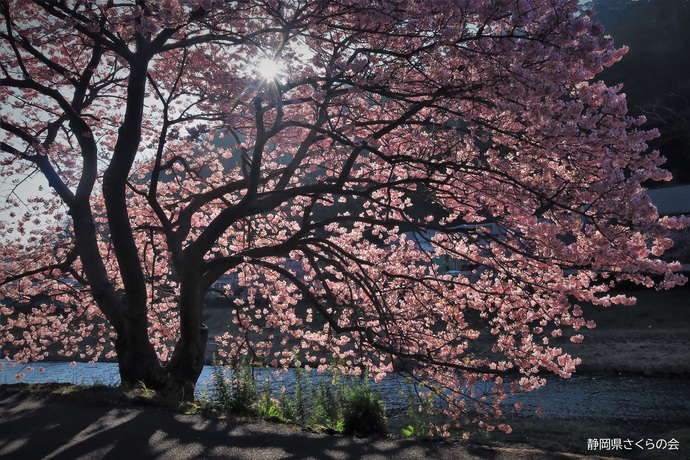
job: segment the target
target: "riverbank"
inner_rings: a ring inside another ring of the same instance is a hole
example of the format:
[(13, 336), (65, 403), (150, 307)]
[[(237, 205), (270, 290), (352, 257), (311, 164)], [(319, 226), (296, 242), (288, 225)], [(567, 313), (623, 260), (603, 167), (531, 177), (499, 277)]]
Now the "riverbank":
[[(584, 342), (575, 344), (569, 341), (567, 329), (565, 336), (559, 339), (552, 339), (552, 344), (561, 347), (573, 356), (581, 358), (582, 364), (578, 367), (576, 375), (617, 375), (621, 374), (653, 376), (685, 376), (690, 378), (690, 286), (684, 286), (665, 291), (641, 288), (614, 292), (620, 294), (631, 295), (637, 297), (637, 304), (632, 306), (614, 305), (608, 308), (583, 304), (583, 316), (597, 324), (596, 329), (576, 331), (584, 335)], [(209, 328), (209, 341), (207, 351), (207, 361), (211, 363), (211, 358), (218, 346), (212, 338), (232, 328), (227, 302), (220, 299), (208, 299), (204, 313), (203, 321)], [(266, 331), (267, 337), (273, 331)], [(570, 336), (576, 332), (570, 331)]]
[(650, 376), (663, 375), (690, 377), (690, 286), (685, 286), (666, 291), (658, 291), (650, 289), (638, 289), (619, 292), (637, 297), (637, 304), (632, 306), (617, 305), (606, 308), (594, 306), (583, 306), (584, 317), (594, 320), (597, 325), (596, 329), (584, 331), (585, 340), (580, 344), (563, 343), (563, 348), (573, 355), (581, 358), (582, 362), (577, 371), (577, 375), (607, 375), (630, 374)]
[[(624, 458), (629, 459), (668, 459), (687, 458), (690, 441), (690, 427), (665, 426), (664, 422), (639, 424), (631, 421), (602, 425), (600, 421), (576, 420), (545, 421), (534, 418), (515, 420), (513, 433), (509, 436), (492, 433), (478, 434), (471, 440), (435, 441), (407, 440), (388, 437), (360, 438), (311, 432), (292, 426), (233, 416), (220, 417), (209, 413), (187, 415), (163, 408), (137, 405), (120, 394), (117, 389), (106, 387), (87, 388), (61, 385), (0, 386), (0, 459), (42, 459), (141, 458), (181, 460), (190, 459), (359, 459), (374, 460), (394, 458), (398, 460), (437, 459), (469, 460), (490, 458), (495, 460), (598, 459)], [(592, 448), (591, 440), (605, 438), (638, 441), (637, 436), (646, 439), (678, 441), (679, 450), (654, 450), (637, 448), (629, 452)]]

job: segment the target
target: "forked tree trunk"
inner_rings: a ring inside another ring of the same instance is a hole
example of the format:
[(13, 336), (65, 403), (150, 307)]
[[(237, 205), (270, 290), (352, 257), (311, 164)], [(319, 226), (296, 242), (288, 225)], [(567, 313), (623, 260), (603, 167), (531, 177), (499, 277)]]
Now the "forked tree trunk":
[(120, 377), (122, 387), (126, 390), (144, 386), (155, 391), (169, 403), (173, 404), (185, 401), (193, 401), (195, 388), (205, 363), (205, 346), (208, 336), (208, 329), (204, 326), (199, 332), (199, 342), (204, 347), (194, 346), (189, 346), (181, 341), (177, 346), (168, 366), (163, 367), (150, 344), (122, 339), (117, 340), (116, 347)]
[(127, 322), (126, 330), (119, 335), (115, 344), (122, 387), (126, 390), (144, 386), (155, 391), (169, 403), (173, 404), (184, 401), (193, 401), (195, 388), (205, 363), (205, 353), (208, 336), (208, 328), (203, 324), (196, 329), (196, 334), (189, 334), (187, 325), (180, 327), (183, 333), (175, 348), (169, 363), (165, 367), (160, 361), (149, 339), (146, 328), (135, 326), (136, 321)]

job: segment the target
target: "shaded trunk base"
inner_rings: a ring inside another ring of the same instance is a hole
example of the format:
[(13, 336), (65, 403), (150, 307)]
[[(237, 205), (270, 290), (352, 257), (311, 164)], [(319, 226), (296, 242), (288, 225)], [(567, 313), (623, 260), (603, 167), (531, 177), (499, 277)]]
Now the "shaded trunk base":
[(134, 374), (123, 373), (122, 368), (120, 371), (121, 383), (122, 388), (126, 393), (147, 398), (154, 398), (167, 405), (178, 405), (184, 402), (193, 402), (195, 399), (195, 388), (201, 371), (196, 375), (187, 377), (176, 375), (168, 371), (158, 363), (154, 368), (142, 369)]
[(208, 336), (208, 330), (204, 325), (200, 332), (200, 340), (194, 344), (188, 344), (181, 340), (177, 345), (168, 366), (162, 365), (149, 343), (139, 347), (130, 347), (121, 342), (116, 345), (121, 384), (125, 391), (150, 397), (154, 395), (169, 405), (178, 405), (184, 402), (193, 402), (195, 398), (195, 388), (205, 363), (205, 348)]

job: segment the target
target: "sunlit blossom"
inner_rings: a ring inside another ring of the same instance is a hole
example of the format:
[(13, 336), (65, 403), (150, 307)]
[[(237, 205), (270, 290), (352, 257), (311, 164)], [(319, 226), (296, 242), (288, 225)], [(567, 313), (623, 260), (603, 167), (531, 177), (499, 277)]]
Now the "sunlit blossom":
[[(3, 107), (1, 180), (18, 187), (24, 178), (43, 174), (50, 186), (26, 200), (6, 192), (0, 204), (9, 221), (0, 221), (0, 280), (4, 278), (0, 343), (11, 368), (45, 360), (55, 351), (61, 360), (118, 360), (123, 385), (175, 386), (174, 397), (195, 386), (208, 345), (208, 329), (199, 322), (217, 304), (217, 354), (229, 362), (253, 361), (277, 374), (293, 367), (365, 376), (377, 382), (400, 369), (410, 372), (421, 391), (448, 399), (442, 408), (460, 425), (471, 422), (492, 430), (508, 395), (543, 387), (547, 374), (568, 378), (580, 361), (553, 343), (563, 336), (578, 344), (592, 323), (579, 305), (632, 305), (634, 298), (609, 294), (621, 282), (667, 288), (685, 281), (660, 255), (671, 246), (667, 230), (687, 226), (687, 218), (659, 218), (643, 184), (669, 179), (660, 155), (646, 148), (657, 134), (627, 115), (627, 101), (620, 88), (608, 86), (596, 75), (624, 55), (590, 17), (574, 11), (575, 1), (555, 0), (531, 9), (519, 0), (447, 2), (402, 0), (370, 6), (368, 2), (257, 2), (187, 1), (165, 0), (160, 8), (139, 8), (135, 2), (78, 2), (79, 8), (41, 8), (37, 2), (15, 2), (5, 13), (0, 50), (3, 76), (0, 86)], [(438, 406), (418, 405), (419, 414), (437, 416)], [(443, 424), (435, 429), (446, 435), (453, 427)], [(36, 306), (12, 309), (30, 299)]]

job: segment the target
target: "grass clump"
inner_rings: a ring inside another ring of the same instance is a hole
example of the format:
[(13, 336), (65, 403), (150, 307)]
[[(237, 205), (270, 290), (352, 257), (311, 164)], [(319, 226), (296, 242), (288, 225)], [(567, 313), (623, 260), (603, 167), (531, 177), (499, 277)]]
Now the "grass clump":
[(307, 420), (308, 410), (306, 400), (308, 390), (304, 373), (304, 370), (300, 367), (294, 368), (295, 376), (295, 391), (294, 395), (288, 394), (283, 387), (279, 399), (282, 417), (287, 421), (291, 421), (300, 425), (305, 425)]
[(353, 379), (345, 378), (335, 371), (322, 375), (317, 384), (312, 383), (305, 371), (299, 367), (295, 368), (294, 392), (287, 392), (284, 387), (279, 393), (275, 394), (266, 380), (260, 390), (256, 383), (256, 376), (252, 367), (247, 362), (231, 368), (224, 368), (215, 360), (210, 401), (210, 405), (222, 412), (255, 415), (267, 420), (293, 423), (316, 430), (367, 436), (376, 434), (385, 435), (386, 419), (385, 407), (379, 394), (373, 391), (367, 379)]
[[(406, 438), (433, 438), (441, 436), (438, 429), (439, 424), (436, 395), (432, 392), (419, 392), (420, 388), (408, 379), (407, 382), (407, 398), (408, 404), (406, 414), (407, 425), (400, 429), (400, 434)], [(404, 392), (400, 391), (399, 395), (404, 397)]]
[(375, 434), (384, 435), (386, 431), (386, 410), (379, 394), (371, 390), (369, 380), (366, 379), (353, 386), (346, 387), (343, 397), (343, 432), (347, 434), (356, 434), (367, 436)]
[(324, 375), (317, 386), (310, 386), (311, 401), (313, 402), (310, 408), (309, 426), (317, 427), (323, 427), (328, 430), (339, 432), (343, 432), (343, 390), (341, 381), (334, 375), (330, 386)]
[[(245, 414), (253, 412), (253, 408), (260, 396), (255, 380), (252, 366), (247, 363), (242, 363), (236, 367), (226, 368), (222, 366), (214, 358), (213, 369), (213, 391), (211, 397), (211, 404), (223, 412)], [(229, 370), (229, 375), (226, 374), (226, 370)]]

